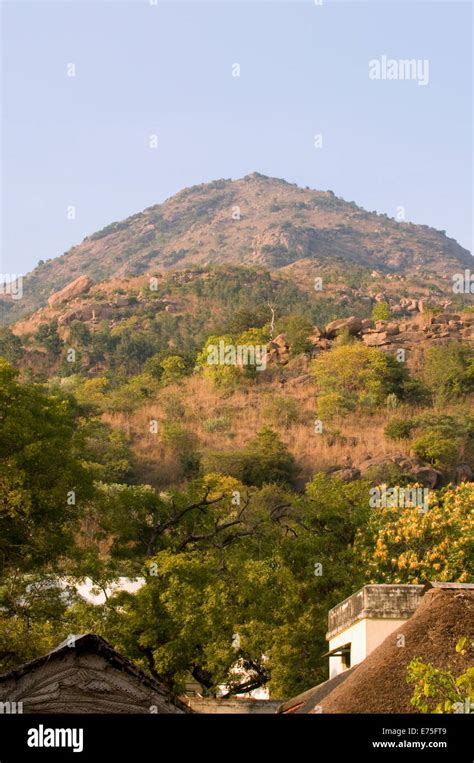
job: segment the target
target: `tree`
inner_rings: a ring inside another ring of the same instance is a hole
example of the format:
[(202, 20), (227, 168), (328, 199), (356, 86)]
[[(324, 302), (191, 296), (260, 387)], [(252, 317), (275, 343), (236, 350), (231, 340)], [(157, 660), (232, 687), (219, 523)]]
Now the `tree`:
[(375, 348), (369, 348), (360, 343), (337, 346), (328, 352), (320, 354), (313, 362), (313, 370), (319, 391), (318, 406), (327, 406), (331, 410), (343, 412), (353, 410), (356, 406), (373, 407), (384, 403), (388, 395), (394, 395), (403, 400), (407, 395), (407, 385), (410, 380), (409, 373), (404, 364), (398, 362), (394, 356), (380, 351)]
[(371, 582), (419, 584), (427, 580), (470, 582), (474, 581), (471, 562), (474, 555), (474, 484), (464, 483), (454, 488), (450, 487), (439, 492), (429, 491), (429, 506), (426, 511), (418, 506), (412, 508), (384, 507), (372, 509), (367, 527), (358, 532), (355, 544), (355, 551), (365, 569), (367, 579)]
[[(148, 485), (99, 484), (99, 494), (91, 504), (89, 510), (90, 524), (96, 527), (96, 539), (100, 542), (108, 538), (110, 543), (110, 558), (115, 559), (130, 560), (132, 564), (130, 569), (136, 572), (142, 571), (145, 560), (163, 550), (181, 552), (193, 544), (213, 542), (221, 533), (226, 534), (232, 527), (234, 532), (244, 528), (248, 503), (244, 489), (236, 480), (218, 475), (208, 475), (190, 483), (186, 490), (176, 490), (165, 493), (159, 493)], [(239, 510), (232, 508), (232, 493), (237, 489), (243, 492)]]
[(63, 343), (59, 336), (57, 321), (50, 321), (52, 322), (40, 324), (35, 336), (36, 341), (41, 345), (44, 346), (54, 359), (58, 358), (60, 355), (63, 347)]
[(80, 427), (80, 412), (71, 399), (63, 399), (57, 394), (47, 394), (40, 385), (20, 384), (17, 380), (17, 372), (0, 358), (0, 553), (5, 568), (21, 565), (25, 570), (56, 559), (72, 544), (72, 534), (79, 517), (79, 508), (93, 493), (92, 476), (83, 459), (83, 442)]
[(14, 364), (18, 362), (23, 357), (23, 349), (21, 340), (8, 328), (0, 328), (0, 356), (6, 359), (9, 363)]
[(286, 334), (292, 356), (307, 352), (311, 349), (312, 344), (309, 338), (314, 331), (313, 322), (307, 317), (300, 315), (291, 315), (280, 319), (277, 324), (277, 332)]
[[(325, 635), (327, 610), (351, 592), (362, 580), (360, 565), (351, 552), (353, 539), (367, 512), (367, 483), (344, 484), (339, 480), (317, 475), (300, 498), (275, 485), (247, 491), (234, 480), (210, 475), (190, 487), (190, 492), (169, 496), (154, 520), (141, 517), (148, 539), (155, 526), (157, 531), (153, 554), (146, 559), (146, 584), (136, 595), (120, 594), (110, 601), (98, 629), (118, 647), (174, 691), (181, 691), (189, 673), (211, 694), (224, 684), (231, 695), (266, 685), (273, 696), (282, 698), (302, 691), (326, 678), (326, 662), (321, 657), (326, 648)], [(107, 514), (117, 524), (106, 531), (123, 533), (124, 545), (133, 519), (129, 510), (122, 515), (115, 497)], [(136, 497), (128, 506), (137, 506)]]
[(262, 306), (255, 309), (247, 308), (240, 308), (232, 312), (226, 327), (226, 330), (233, 335), (238, 335), (247, 330), (255, 327), (262, 328), (268, 321), (268, 311)]
[(201, 368), (205, 378), (209, 379), (215, 387), (226, 390), (230, 390), (237, 386), (241, 378), (241, 371), (237, 366), (231, 363), (227, 364), (222, 362), (219, 353), (219, 349), (221, 346), (225, 348), (235, 346), (235, 342), (232, 335), (213, 335), (208, 337), (204, 347), (197, 357), (197, 367)]
[(49, 651), (71, 632), (68, 628), (67, 611), (75, 597), (74, 591), (61, 585), (58, 579), (44, 574), (21, 574), (14, 572), (0, 579), (0, 668), (3, 672)]
[(113, 360), (114, 364), (128, 375), (140, 373), (147, 359), (154, 355), (158, 349), (158, 340), (155, 334), (151, 332), (138, 329), (135, 327), (125, 327), (118, 335), (118, 342), (114, 349)]
[(82, 321), (78, 320), (74, 320), (70, 325), (69, 336), (69, 340), (72, 344), (76, 343), (80, 346), (86, 347), (90, 344), (91, 340), (91, 334), (89, 329), (87, 325)]
[[(425, 663), (419, 658), (414, 658), (407, 667), (407, 682), (414, 685), (414, 689), (411, 704), (423, 713), (446, 714), (471, 712), (471, 707), (474, 703), (474, 667), (469, 667), (462, 673), (456, 676), (451, 670), (443, 670), (438, 668), (431, 663)], [(474, 642), (466, 637), (462, 637), (456, 645), (456, 652), (464, 655), (468, 653), (474, 658)]]
[[(197, 357), (197, 367), (202, 369), (204, 376), (213, 382), (216, 387), (225, 390), (232, 390), (242, 381), (253, 379), (258, 375), (257, 368), (262, 368), (262, 363), (267, 342), (265, 336), (265, 332), (260, 328), (253, 328), (247, 330), (236, 338), (231, 335), (213, 335), (208, 338), (203, 349)], [(240, 347), (240, 359), (237, 351)]]
[(434, 397), (440, 401), (458, 397), (463, 394), (471, 392), (474, 388), (474, 354), (471, 348), (456, 342), (451, 342), (441, 347), (432, 347), (426, 352), (424, 367), (424, 379)]

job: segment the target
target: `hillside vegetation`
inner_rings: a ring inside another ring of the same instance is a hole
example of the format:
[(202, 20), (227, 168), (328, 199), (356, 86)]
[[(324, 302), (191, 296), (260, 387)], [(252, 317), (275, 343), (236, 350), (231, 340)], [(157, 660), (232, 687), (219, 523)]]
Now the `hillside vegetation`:
[[(454, 295), (450, 286), (450, 269), (468, 263), (468, 255), (438, 232), (367, 213), (333, 196), (255, 175), (236, 181), (221, 181), (187, 190), (161, 205), (94, 235), (60, 259), (34, 271), (35, 295), (9, 314), (20, 319), (0, 331), (0, 667), (7, 669), (43, 652), (71, 633), (95, 631), (177, 693), (192, 679), (208, 695), (224, 684), (231, 695), (264, 686), (278, 699), (294, 695), (326, 679), (326, 611), (367, 582), (473, 581), (474, 550), (474, 316), (469, 296)], [(120, 576), (145, 579), (138, 593), (117, 592), (97, 607), (78, 597), (73, 582), (88, 577), (103, 591)], [(236, 202), (242, 206), (241, 221), (226, 217)], [(223, 238), (211, 257), (210, 246), (219, 229)], [(160, 252), (143, 259), (144, 245)], [(429, 260), (431, 277), (422, 274)]]

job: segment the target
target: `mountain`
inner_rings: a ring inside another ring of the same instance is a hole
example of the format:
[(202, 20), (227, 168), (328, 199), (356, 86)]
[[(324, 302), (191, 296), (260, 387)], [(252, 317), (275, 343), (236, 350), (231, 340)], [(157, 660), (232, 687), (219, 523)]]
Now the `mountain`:
[(450, 288), (452, 274), (469, 266), (472, 261), (470, 253), (442, 232), (423, 225), (399, 222), (385, 215), (367, 211), (334, 195), (333, 191), (317, 191), (256, 173), (237, 180), (223, 179), (185, 189), (163, 202), (90, 235), (63, 255), (40, 264), (25, 278), (23, 299), (15, 301), (5, 295), (2, 302), (3, 323), (10, 323), (46, 304), (49, 296), (80, 275), (87, 275), (96, 282), (157, 271), (219, 265), (236, 265), (285, 271), (295, 279), (304, 281), (329, 270), (349, 275), (353, 268), (385, 274), (399, 274), (428, 282), (432, 281)]

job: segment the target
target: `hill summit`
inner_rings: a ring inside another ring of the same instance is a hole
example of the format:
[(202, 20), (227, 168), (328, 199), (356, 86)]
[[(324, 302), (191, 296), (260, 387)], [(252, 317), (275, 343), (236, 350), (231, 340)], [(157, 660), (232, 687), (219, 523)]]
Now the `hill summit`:
[(235, 265), (284, 271), (294, 278), (305, 281), (330, 269), (348, 273), (354, 268), (385, 274), (399, 274), (405, 277), (432, 279), (450, 290), (452, 276), (472, 263), (471, 254), (443, 232), (426, 226), (396, 221), (386, 215), (368, 211), (335, 195), (331, 190), (319, 191), (255, 173), (237, 180), (223, 179), (186, 188), (163, 202), (93, 233), (63, 255), (40, 264), (25, 278), (23, 299), (16, 301), (5, 295), (1, 301), (2, 323), (11, 323), (46, 304), (50, 296), (82, 275), (96, 282), (169, 270)]

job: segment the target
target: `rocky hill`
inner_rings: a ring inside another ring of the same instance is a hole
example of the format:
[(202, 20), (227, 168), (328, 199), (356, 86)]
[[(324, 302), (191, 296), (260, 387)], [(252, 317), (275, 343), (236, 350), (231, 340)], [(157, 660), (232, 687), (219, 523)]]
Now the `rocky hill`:
[(185, 189), (164, 202), (90, 235), (63, 255), (40, 264), (25, 278), (23, 299), (17, 300), (2, 294), (0, 305), (2, 323), (12, 323), (46, 305), (52, 295), (82, 275), (95, 283), (156, 272), (235, 265), (266, 270), (288, 276), (304, 290), (314, 291), (314, 278), (322, 278), (324, 290), (328, 285), (342, 304), (363, 295), (367, 285), (389, 287), (397, 298), (451, 295), (451, 276), (469, 267), (472, 261), (470, 253), (440, 231), (427, 226), (401, 222), (363, 209), (338, 197), (331, 191), (316, 191), (254, 173), (238, 180), (219, 180)]

